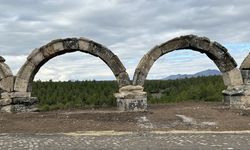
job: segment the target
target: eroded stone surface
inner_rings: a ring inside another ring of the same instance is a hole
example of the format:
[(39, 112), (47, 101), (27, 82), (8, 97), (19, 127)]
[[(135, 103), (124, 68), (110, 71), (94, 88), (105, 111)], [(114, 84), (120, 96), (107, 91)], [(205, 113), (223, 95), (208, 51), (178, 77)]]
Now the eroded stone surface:
[(240, 67), (241, 70), (250, 70), (250, 52), (246, 58), (245, 58)]
[(244, 84), (250, 84), (250, 70), (241, 70), (240, 69), (243, 80)]
[(13, 76), (12, 72), (9, 66), (5, 63), (4, 64), (5, 60), (1, 55), (0, 58), (1, 56), (0, 61), (0, 79), (5, 78), (11, 76)]
[(12, 103), (12, 99), (8, 98), (10, 99), (0, 99), (0, 107), (3, 106), (10, 105)]
[[(130, 80), (125, 68), (122, 63), (117, 56), (112, 53), (109, 49), (102, 45), (93, 41), (83, 38), (78, 39), (76, 38), (68, 38), (64, 39), (60, 39), (54, 40), (38, 49), (34, 49), (31, 54), (27, 57), (27, 61), (25, 63), (18, 72), (16, 76), (12, 77), (13, 83), (6, 79), (4, 77), (11, 74), (10, 69), (8, 70), (6, 66), (3, 62), (4, 60), (1, 61), (0, 65), (0, 79), (3, 78), (0, 82), (0, 87), (5, 90), (10, 92), (2, 94), (2, 98), (8, 99), (12, 100), (11, 104), (23, 104), (30, 103), (28, 104), (36, 103), (36, 100), (31, 97), (30, 93), (32, 89), (32, 83), (34, 78), (36, 74), (39, 70), (46, 62), (55, 57), (63, 54), (72, 52), (79, 51), (93, 55), (98, 57), (106, 63), (110, 68), (114, 74), (120, 87), (122, 87), (130, 84)], [(5, 109), (10, 108), (6, 106)], [(12, 108), (7, 110), (13, 110)]]
[(111, 69), (118, 80), (119, 87), (121, 87), (125, 85), (128, 85), (129, 78), (125, 68), (117, 56), (112, 53), (109, 49), (93, 41), (81, 38), (80, 39), (74, 38), (68, 38), (66, 39), (62, 39), (54, 40), (46, 45), (38, 49), (35, 49), (29, 56), (27, 61), (26, 62), (19, 71), (16, 77), (16, 81), (14, 86), (14, 90), (17, 91), (21, 91), (26, 92), (31, 91), (31, 86), (30, 86), (33, 79), (37, 72), (42, 66), (45, 63), (50, 59), (54, 58), (56, 56), (61, 55), (65, 53), (77, 51), (85, 52), (97, 56), (103, 60), (110, 68)]
[(241, 73), (239, 69), (236, 68), (232, 70), (227, 72), (223, 73), (223, 80), (225, 85), (229, 87), (240, 86), (238, 85), (243, 85), (243, 81)]
[(137, 67), (134, 76), (133, 81), (133, 85), (143, 85), (149, 71), (154, 62), (161, 56), (175, 50), (185, 49), (189, 49), (203, 53), (204, 53), (217, 65), (221, 72), (227, 72), (234, 69), (237, 65), (235, 61), (230, 55), (227, 51), (227, 49), (218, 43), (216, 42), (211, 42), (208, 38), (204, 37), (200, 37), (193, 35), (186, 35), (188, 36), (183, 36), (175, 38), (164, 43), (158, 46), (157, 46), (151, 50), (141, 59), (140, 63)]
[(119, 110), (122, 111), (146, 111), (147, 109), (147, 93), (143, 91), (143, 87), (139, 86), (134, 86), (130, 85), (128, 86), (127, 86), (120, 88), (119, 93), (115, 93), (115, 97), (117, 98), (117, 105)]
[(15, 81), (14, 88), (15, 91), (22, 92), (28, 92), (31, 90), (28, 90), (28, 89), (30, 82), (28, 80), (22, 79), (17, 77)]
[(12, 76), (8, 76), (10, 77), (7, 77), (0, 79), (0, 88), (5, 91), (10, 92), (14, 90), (14, 77)]
[(20, 104), (16, 104), (14, 105), (9, 105), (2, 107), (1, 108), (1, 112), (13, 113), (14, 112), (18, 113), (19, 112), (33, 112), (38, 111), (38, 109), (36, 105), (28, 105)]

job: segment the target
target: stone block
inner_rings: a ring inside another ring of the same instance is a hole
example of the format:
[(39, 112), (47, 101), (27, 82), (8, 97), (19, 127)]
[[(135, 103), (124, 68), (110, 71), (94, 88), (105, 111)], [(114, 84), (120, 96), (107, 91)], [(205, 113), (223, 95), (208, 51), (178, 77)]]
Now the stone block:
[(18, 105), (8, 105), (1, 108), (1, 112), (13, 113), (26, 112), (33, 112), (38, 111), (37, 105), (28, 106), (20, 104), (16, 104)]
[(208, 54), (209, 53), (208, 57), (213, 60), (219, 60), (223, 58), (225, 54), (225, 52), (220, 49), (219, 50), (219, 46), (218, 48), (214, 43), (212, 43), (209, 48)]
[(89, 40), (80, 38), (79, 43), (79, 49), (82, 51), (88, 51), (89, 47)]
[(246, 58), (245, 58), (240, 67), (241, 70), (250, 70), (250, 52)]
[(33, 64), (35, 65), (33, 66), (37, 66), (46, 58), (42, 55), (44, 54), (39, 50), (41, 49), (34, 49), (30, 55), (28, 56), (27, 60), (31, 62)]
[(229, 97), (230, 101), (230, 108), (235, 109), (245, 109), (246, 107), (244, 101), (242, 100), (243, 96), (231, 96)]
[(182, 37), (178, 37), (180, 38), (176, 38), (164, 43), (159, 46), (162, 50), (163, 54), (165, 54), (172, 51), (179, 49), (183, 49), (191, 47), (190, 46), (190, 45), (189, 41)]
[(128, 76), (127, 72), (123, 72), (121, 73), (116, 77), (119, 87), (123, 87), (124, 86), (132, 84), (131, 83), (129, 78), (129, 74)]
[(250, 84), (244, 84), (244, 95), (246, 96), (250, 96)]
[(12, 113), (13, 111), (13, 105), (8, 105), (6, 106), (0, 107), (1, 108), (1, 112)]
[(12, 99), (8, 98), (10, 99), (0, 99), (0, 106), (4, 106), (9, 105), (12, 103)]
[(10, 99), (11, 97), (11, 92), (5, 92), (1, 93), (1, 99)]
[(120, 73), (125, 72), (126, 72), (126, 69), (123, 65), (119, 59), (115, 54), (110, 61), (106, 62), (111, 69), (112, 71), (115, 75), (116, 76), (118, 76)]
[(250, 109), (250, 96), (249, 95), (247, 96), (243, 96), (242, 99), (243, 104), (244, 102), (244, 106), (246, 109)]
[(143, 92), (143, 88), (140, 86), (134, 86), (128, 85), (130, 86), (127, 86), (120, 88), (119, 93), (116, 93), (114, 94), (117, 99), (117, 105), (119, 110), (122, 111), (146, 111), (147, 109), (147, 93), (145, 92)]
[(35, 104), (37, 104), (39, 102), (37, 98), (35, 97), (15, 97), (12, 99), (12, 103), (15, 104), (22, 104), (28, 106)]
[(11, 94), (11, 98), (22, 97), (31, 97), (31, 92), (12, 92)]
[(28, 92), (29, 91), (28, 86), (29, 88), (29, 81), (24, 79), (18, 78), (17, 77), (14, 85), (14, 91), (21, 92)]
[(46, 58), (51, 58), (51, 57), (56, 55), (56, 53), (58, 53), (60, 51), (64, 50), (64, 48), (62, 40), (56, 40), (49, 43), (49, 44), (44, 46), (40, 48), (40, 51), (44, 54), (42, 55)]
[[(58, 52), (64, 50), (64, 46), (63, 42), (55, 42), (53, 45), (54, 54), (56, 52)], [(70, 45), (70, 44), (69, 43), (69, 45)]]
[[(76, 38), (67, 38), (69, 39), (64, 39), (63, 42), (63, 46), (64, 50), (79, 50), (79, 46), (78, 39)], [(60, 44), (58, 48), (60, 50), (62, 50), (60, 46)], [(54, 47), (55, 49), (58, 47)]]
[(13, 76), (12, 72), (8, 65), (4, 63), (0, 63), (0, 77), (3, 78), (10, 76)]
[(18, 72), (16, 77), (19, 78), (29, 81), (27, 80), (30, 80), (31, 76), (33, 75), (34, 71), (36, 68), (36, 66), (32, 63), (30, 61), (26, 61), (25, 63)]
[(160, 49), (159, 46), (155, 46), (155, 47), (151, 49), (148, 53), (149, 56), (155, 61), (161, 56), (163, 55), (161, 47)]
[(115, 55), (107, 48), (103, 46), (100, 50), (99, 48), (97, 52), (96, 50), (96, 54), (99, 55), (97, 56), (106, 62), (110, 61), (114, 56), (115, 58)]
[(201, 52), (205, 51), (203, 52), (208, 52), (210, 47), (210, 43), (211, 43), (209, 39), (205, 37), (200, 37), (194, 36), (194, 37), (190, 39), (190, 44), (191, 48), (194, 48), (194, 50), (199, 49), (197, 50)]
[(5, 91), (10, 92), (14, 90), (14, 77), (13, 76), (9, 76), (9, 77), (4, 78), (0, 80), (0, 88)]
[(145, 98), (143, 99), (117, 99), (118, 110), (119, 109), (121, 111), (146, 111), (147, 109), (147, 99)]
[(1, 98), (4, 99), (9, 99), (19, 97), (31, 97), (31, 92), (5, 92), (1, 93)]
[(102, 45), (93, 41), (89, 41), (88, 50), (87, 48), (86, 52), (89, 53), (94, 56), (98, 57), (98, 56), (97, 52), (100, 51), (98, 50), (103, 48), (103, 46)]
[(220, 70), (220, 71), (224, 73), (224, 72), (228, 72), (228, 71), (232, 70), (237, 67), (237, 63), (235, 61), (230, 55), (229, 53), (224, 53), (222, 57), (223, 58), (216, 59), (218, 58), (214, 58), (217, 60), (214, 60), (212, 59), (217, 66)]
[(154, 63), (155, 61), (152, 57), (147, 54), (140, 60), (139, 64), (136, 69), (134, 74), (133, 81), (133, 85), (139, 85), (143, 86), (150, 69)]
[(229, 87), (235, 86), (239, 86), (243, 84), (243, 80), (241, 75), (241, 71), (240, 73), (239, 69), (235, 68), (233, 70), (223, 73), (223, 80), (225, 85)]
[(148, 73), (150, 69), (154, 63), (156, 61), (149, 55), (148, 54), (144, 55), (144, 56), (139, 63), (139, 66), (138, 64), (137, 69), (143, 72), (143, 74), (147, 76)]
[(129, 86), (125, 86), (119, 89), (119, 91), (120, 93), (125, 92), (143, 92), (143, 88), (144, 89), (142, 86), (138, 86), (128, 85)]
[(241, 72), (244, 84), (250, 84), (250, 70), (240, 70)]
[(133, 79), (133, 84), (134, 86), (137, 85), (143, 86), (144, 84), (145, 78), (146, 80), (147, 75), (143, 70), (137, 69), (136, 69)]

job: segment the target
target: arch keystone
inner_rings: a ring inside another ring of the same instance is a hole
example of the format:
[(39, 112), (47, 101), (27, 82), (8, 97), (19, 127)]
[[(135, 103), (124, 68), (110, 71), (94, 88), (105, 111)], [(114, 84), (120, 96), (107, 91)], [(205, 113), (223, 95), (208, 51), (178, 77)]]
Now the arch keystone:
[(89, 40), (81, 38), (80, 37), (79, 44), (79, 49), (84, 51), (88, 51), (89, 49)]
[[(78, 39), (76, 38), (67, 38), (69, 39), (64, 39), (62, 43), (62, 46), (60, 42), (58, 44), (58, 42), (54, 44), (54, 49), (57, 44), (58, 49), (65, 50), (63, 49), (73, 50), (79, 50), (79, 46)], [(63, 45), (63, 48), (62, 47)]]

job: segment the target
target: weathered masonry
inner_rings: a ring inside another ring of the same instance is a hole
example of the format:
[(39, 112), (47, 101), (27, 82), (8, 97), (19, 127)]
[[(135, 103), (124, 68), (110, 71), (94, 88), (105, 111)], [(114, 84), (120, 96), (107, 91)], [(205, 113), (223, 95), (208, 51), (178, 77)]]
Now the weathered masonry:
[[(248, 89), (246, 89), (246, 83), (243, 83), (242, 75), (240, 71), (237, 67), (235, 60), (229, 54), (227, 49), (220, 44), (219, 43), (210, 41), (207, 37), (200, 37), (193, 35), (187, 35), (185, 36), (178, 37), (164, 43), (156, 46), (152, 49), (142, 58), (135, 71), (133, 79), (133, 85), (138, 85), (143, 86), (150, 69), (153, 65), (156, 60), (162, 56), (168, 53), (176, 50), (189, 49), (203, 53), (207, 55), (216, 65), (222, 73), (224, 83), (227, 88), (222, 92), (224, 96), (224, 103), (231, 106), (233, 108), (247, 108), (249, 103), (250, 99), (249, 97), (245, 97), (243, 93), (247, 93)], [(244, 74), (247, 71), (245, 70)], [(250, 70), (250, 62), (249, 65)]]
[(242, 109), (246, 109), (250, 108), (250, 55), (248, 55), (238, 70), (235, 60), (231, 57), (226, 48), (216, 42), (211, 41), (205, 37), (200, 37), (193, 35), (187, 35), (185, 36), (178, 37), (164, 43), (156, 46), (152, 49), (142, 58), (135, 71), (133, 81), (130, 80), (125, 68), (117, 56), (104, 46), (91, 40), (83, 38), (71, 38), (55, 40), (37, 49), (34, 49), (32, 53), (27, 57), (27, 60), (15, 76), (12, 73), (9, 67), (5, 62), (4, 58), (0, 57), (0, 87), (1, 91), (0, 110), (4, 112), (19, 112), (36, 111), (37, 109), (36, 105), (39, 100), (35, 97), (31, 97), (32, 85), (33, 80), (36, 74), (39, 70), (46, 62), (55, 57), (64, 54), (78, 51), (90, 54), (96, 57), (98, 57), (106, 63), (112, 71), (117, 80), (120, 89), (118, 93), (114, 93), (117, 100), (118, 109), (122, 111), (142, 111), (147, 110), (147, 93), (143, 91), (144, 81), (145, 81), (150, 70), (156, 60), (162, 56), (168, 53), (176, 50), (189, 49), (206, 54), (217, 66), (223, 74), (224, 83), (227, 88), (222, 93), (224, 96), (224, 103), (228, 105), (232, 108)]
[(61, 39), (55, 40), (37, 49), (34, 49), (32, 53), (27, 57), (27, 61), (25, 63), (18, 72), (16, 76), (13, 76), (8, 66), (4, 63), (4, 59), (2, 57), (1, 62), (1, 79), (0, 83), (2, 91), (0, 103), (1, 111), (10, 112), (36, 111), (37, 108), (36, 105), (38, 101), (36, 97), (31, 97), (32, 83), (34, 78), (36, 74), (39, 70), (46, 62), (55, 57), (64, 54), (78, 51), (90, 54), (94, 56), (98, 57), (106, 63), (112, 71), (117, 80), (119, 87), (130, 85), (130, 80), (125, 68), (117, 56), (113, 54), (110, 50), (102, 45), (90, 40), (83, 38), (69, 38), (65, 39)]

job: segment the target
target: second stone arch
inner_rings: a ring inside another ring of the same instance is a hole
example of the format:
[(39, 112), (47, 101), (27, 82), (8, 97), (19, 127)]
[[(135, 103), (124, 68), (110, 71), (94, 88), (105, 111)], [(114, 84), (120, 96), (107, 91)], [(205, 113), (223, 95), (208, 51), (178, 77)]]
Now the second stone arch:
[(223, 76), (224, 83), (227, 88), (223, 91), (224, 99), (224, 103), (232, 103), (232, 97), (235, 95), (241, 94), (241, 90), (243, 83), (241, 73), (237, 67), (237, 65), (233, 57), (229, 54), (227, 49), (217, 42), (210, 41), (207, 37), (201, 37), (194, 35), (186, 35), (178, 37), (156, 46), (153, 48), (146, 54), (143, 57), (140, 61), (135, 71), (133, 78), (133, 86), (121, 89), (119, 94), (117, 94), (117, 99), (120, 100), (120, 108), (124, 109), (132, 110), (136, 109), (145, 110), (147, 109), (147, 94), (143, 90), (144, 83), (151, 68), (156, 60), (162, 56), (173, 51), (177, 50), (188, 49), (200, 52), (201, 53), (205, 53), (216, 65), (221, 72), (222, 72)]

